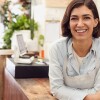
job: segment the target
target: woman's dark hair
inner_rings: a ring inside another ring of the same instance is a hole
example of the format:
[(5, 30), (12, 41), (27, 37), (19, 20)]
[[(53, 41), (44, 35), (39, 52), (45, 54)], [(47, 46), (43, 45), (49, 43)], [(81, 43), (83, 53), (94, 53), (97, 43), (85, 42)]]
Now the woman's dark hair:
[[(69, 26), (70, 16), (73, 9), (81, 6), (84, 5), (89, 8), (92, 12), (95, 20), (97, 17), (99, 21), (99, 16), (97, 8), (94, 2), (92, 1), (94, 0), (72, 0), (70, 4), (68, 6), (65, 12), (61, 25), (62, 32), (62, 36), (66, 37), (70, 37), (68, 38), (72, 37), (71, 30), (70, 32)], [(100, 20), (95, 28), (94, 27), (93, 33), (93, 37), (96, 38), (100, 36)]]

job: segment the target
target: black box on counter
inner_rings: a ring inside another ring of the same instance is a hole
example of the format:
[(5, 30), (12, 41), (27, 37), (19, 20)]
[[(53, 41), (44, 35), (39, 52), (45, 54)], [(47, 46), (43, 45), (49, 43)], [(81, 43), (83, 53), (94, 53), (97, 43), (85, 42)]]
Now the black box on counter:
[(43, 64), (39, 63), (41, 64), (33, 62), (30, 64), (19, 64), (14, 62), (13, 58), (7, 58), (6, 61), (6, 68), (10, 73), (13, 77), (18, 78), (47, 78), (48, 76), (49, 65), (45, 63), (41, 63)]

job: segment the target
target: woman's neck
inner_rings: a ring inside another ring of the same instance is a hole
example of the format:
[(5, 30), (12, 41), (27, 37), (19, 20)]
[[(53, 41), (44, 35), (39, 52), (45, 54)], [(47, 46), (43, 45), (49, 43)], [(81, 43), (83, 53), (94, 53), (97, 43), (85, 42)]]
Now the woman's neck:
[(77, 54), (77, 55), (81, 57), (85, 57), (90, 50), (90, 49), (92, 45), (92, 38), (91, 40), (81, 41), (77, 41), (73, 40), (73, 45), (72, 45), (74, 50)]

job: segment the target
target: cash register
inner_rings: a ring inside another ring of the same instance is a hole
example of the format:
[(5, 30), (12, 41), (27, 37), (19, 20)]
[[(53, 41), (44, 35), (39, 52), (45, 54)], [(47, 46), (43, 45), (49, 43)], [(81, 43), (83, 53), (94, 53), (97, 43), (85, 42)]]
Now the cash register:
[(25, 45), (24, 38), (23, 40), (23, 35), (21, 34), (17, 34), (16, 37), (17, 43), (17, 47), (14, 52), (15, 53), (13, 59), (14, 57), (14, 61), (17, 63), (20, 63), (29, 64), (33, 62), (34, 58), (33, 56), (29, 57), (31, 56), (27, 55), (27, 49)]

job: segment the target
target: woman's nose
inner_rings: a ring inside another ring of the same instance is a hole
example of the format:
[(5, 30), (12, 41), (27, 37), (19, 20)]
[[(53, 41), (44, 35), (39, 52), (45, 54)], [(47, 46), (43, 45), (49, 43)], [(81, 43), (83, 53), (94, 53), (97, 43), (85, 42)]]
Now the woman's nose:
[(80, 26), (78, 27), (84, 26), (84, 23), (82, 19), (79, 19), (77, 25), (78, 26)]

